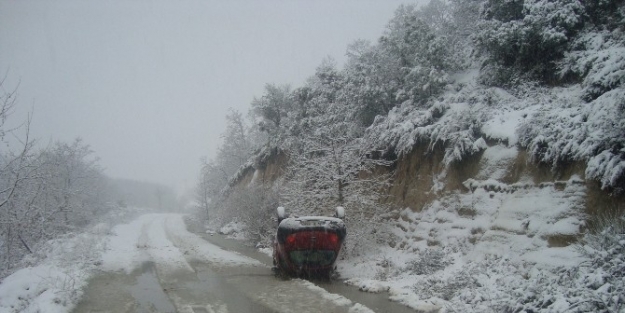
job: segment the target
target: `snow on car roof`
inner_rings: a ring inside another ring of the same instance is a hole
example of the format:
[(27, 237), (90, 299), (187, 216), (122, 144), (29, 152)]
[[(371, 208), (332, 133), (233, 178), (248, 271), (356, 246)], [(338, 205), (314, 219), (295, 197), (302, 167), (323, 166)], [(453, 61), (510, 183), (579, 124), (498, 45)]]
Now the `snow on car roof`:
[(300, 220), (325, 220), (333, 222), (343, 222), (341, 219), (333, 217), (319, 216), (304, 216), (300, 217), (297, 217), (293, 219)]
[(313, 226), (311, 225), (304, 225), (308, 222), (313, 222), (317, 221), (316, 226), (323, 226), (327, 227), (332, 226), (345, 226), (342, 220), (338, 218), (333, 217), (317, 216), (301, 216), (303, 217), (286, 218), (280, 223), (279, 228), (300, 228), (303, 226)]

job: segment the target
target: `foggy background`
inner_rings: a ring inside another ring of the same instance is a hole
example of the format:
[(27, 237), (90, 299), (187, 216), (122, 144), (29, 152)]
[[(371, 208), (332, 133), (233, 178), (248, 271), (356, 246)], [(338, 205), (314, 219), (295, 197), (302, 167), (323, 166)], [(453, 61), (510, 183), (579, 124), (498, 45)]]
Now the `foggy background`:
[(166, 184), (180, 191), (196, 184), (201, 156), (213, 157), (225, 127), (225, 116), (229, 107), (246, 113), (253, 96), (261, 97), (265, 83), (301, 85), (326, 56), (331, 56), (342, 66), (347, 45), (357, 39), (377, 40), (396, 8), (405, 1), (16, 1), (0, 0), (0, 74), (6, 77), (4, 89), (18, 87), (18, 108), (10, 118), (9, 125), (17, 126), (26, 120), (29, 112), (33, 113), (30, 134), (44, 146), (55, 140), (71, 141), (78, 136), (91, 146), (108, 176)]

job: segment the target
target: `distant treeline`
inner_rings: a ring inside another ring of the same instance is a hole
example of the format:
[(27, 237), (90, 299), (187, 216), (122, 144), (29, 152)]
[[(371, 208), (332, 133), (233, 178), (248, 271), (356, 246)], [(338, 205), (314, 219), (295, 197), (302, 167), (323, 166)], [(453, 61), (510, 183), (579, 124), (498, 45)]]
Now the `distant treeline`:
[(179, 209), (176, 195), (172, 188), (164, 185), (127, 179), (115, 179), (111, 178), (109, 181), (110, 195), (112, 200), (118, 205), (122, 207), (135, 207), (166, 211), (173, 211)]
[[(3, 277), (19, 266), (24, 256), (36, 253), (42, 244), (49, 240), (68, 234), (82, 231), (88, 226), (98, 223), (103, 216), (112, 210), (121, 207), (140, 207), (164, 210), (172, 210), (176, 208), (176, 200), (174, 192), (166, 186), (125, 180), (111, 179), (105, 176), (97, 157), (88, 145), (79, 138), (70, 143), (56, 142), (44, 147), (36, 144), (29, 134), (30, 121), (26, 121), (24, 125), (15, 129), (6, 129), (5, 123), (17, 103), (16, 92), (0, 83), (0, 143), (4, 147), (0, 152), (0, 277)], [(10, 144), (5, 137), (9, 135), (20, 140), (12, 140)]]

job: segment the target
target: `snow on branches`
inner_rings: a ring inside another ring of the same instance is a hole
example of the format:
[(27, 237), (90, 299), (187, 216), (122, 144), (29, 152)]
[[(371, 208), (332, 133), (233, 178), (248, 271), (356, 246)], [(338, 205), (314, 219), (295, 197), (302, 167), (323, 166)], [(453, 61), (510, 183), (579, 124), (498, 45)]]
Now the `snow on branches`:
[(622, 191), (622, 184), (625, 178), (625, 89), (619, 88), (606, 93), (590, 103), (586, 104), (579, 97), (579, 87), (572, 87), (568, 89), (559, 89), (553, 93), (563, 95), (542, 102), (539, 111), (523, 123), (518, 130), (521, 145), (527, 147), (534, 159), (540, 162), (550, 163), (555, 167), (563, 163), (573, 161), (587, 161), (586, 178), (599, 180), (604, 188), (613, 187), (618, 192)]

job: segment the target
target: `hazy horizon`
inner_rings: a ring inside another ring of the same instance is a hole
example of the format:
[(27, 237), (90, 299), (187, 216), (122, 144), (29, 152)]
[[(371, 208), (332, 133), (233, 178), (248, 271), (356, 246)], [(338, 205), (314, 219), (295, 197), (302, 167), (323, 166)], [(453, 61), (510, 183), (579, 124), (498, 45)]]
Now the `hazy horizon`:
[(164, 184), (180, 189), (193, 186), (199, 173), (201, 157), (213, 158), (225, 126), (225, 116), (229, 107), (246, 113), (253, 98), (262, 95), (266, 83), (302, 85), (326, 56), (333, 57), (340, 66), (344, 63), (347, 45), (358, 39), (377, 40), (399, 4), (411, 1), (232, 1), (228, 2), (214, 1), (12, 1), (0, 0), (0, 69), (7, 77), (4, 88), (18, 87), (18, 108), (7, 123), (11, 125), (21, 124), (32, 110), (31, 136), (39, 139), (42, 144), (58, 140), (68, 142), (79, 136), (93, 148), (108, 176)]

